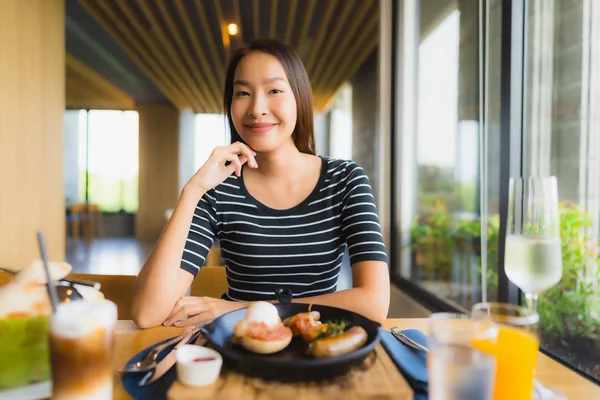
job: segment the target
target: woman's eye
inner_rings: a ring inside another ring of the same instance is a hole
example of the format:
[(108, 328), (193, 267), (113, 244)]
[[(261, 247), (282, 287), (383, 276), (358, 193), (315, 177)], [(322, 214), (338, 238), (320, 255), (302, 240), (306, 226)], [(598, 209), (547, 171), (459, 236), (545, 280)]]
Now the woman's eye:
[(282, 93), (282, 91), (278, 89), (273, 89), (268, 93), (273, 94), (277, 94)]
[(250, 94), (249, 93), (244, 91), (239, 91), (235, 93), (236, 97), (246, 96)]

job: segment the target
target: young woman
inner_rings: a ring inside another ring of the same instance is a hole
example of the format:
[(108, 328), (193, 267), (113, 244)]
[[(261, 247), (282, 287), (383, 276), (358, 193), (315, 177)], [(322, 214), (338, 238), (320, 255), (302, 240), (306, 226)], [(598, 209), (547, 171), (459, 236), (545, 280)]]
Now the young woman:
[[(224, 104), (231, 131), (232, 145), (215, 148), (208, 160), (185, 185), (173, 214), (137, 279), (133, 315), (136, 323), (143, 328), (164, 325), (184, 326), (209, 321), (227, 312), (248, 306), (248, 302), (258, 300), (276, 301), (275, 288), (292, 289), (294, 302), (320, 304), (349, 309), (377, 321), (384, 320), (388, 312), (390, 287), (386, 253), (369, 181), (363, 170), (354, 162), (315, 156), (313, 129), (312, 93), (309, 78), (297, 54), (288, 45), (272, 39), (261, 39), (235, 53), (228, 66), (224, 95)], [(227, 270), (228, 290), (221, 299), (185, 296), (215, 239), (219, 240)], [(335, 292), (343, 255), (347, 247), (352, 267), (353, 288)]]

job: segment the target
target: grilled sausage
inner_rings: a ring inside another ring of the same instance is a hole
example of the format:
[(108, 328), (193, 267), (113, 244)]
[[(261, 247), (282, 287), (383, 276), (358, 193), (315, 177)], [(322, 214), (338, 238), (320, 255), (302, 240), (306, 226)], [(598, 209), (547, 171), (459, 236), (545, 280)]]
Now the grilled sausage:
[(337, 356), (351, 352), (362, 347), (367, 342), (367, 332), (360, 326), (355, 326), (338, 335), (318, 339), (310, 343), (308, 349), (308, 354), (316, 358), (325, 358)]

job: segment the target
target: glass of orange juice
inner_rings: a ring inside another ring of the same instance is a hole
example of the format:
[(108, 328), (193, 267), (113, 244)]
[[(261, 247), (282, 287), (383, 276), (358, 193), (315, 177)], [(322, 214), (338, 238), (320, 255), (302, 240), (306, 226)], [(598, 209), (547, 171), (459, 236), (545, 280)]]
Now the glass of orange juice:
[(537, 327), (539, 316), (536, 312), (518, 305), (499, 303), (478, 303), (472, 307), (472, 319), (480, 321), (491, 321), (496, 324), (498, 328), (496, 339), (484, 338), (473, 338), (472, 346), (485, 353), (492, 355), (496, 358), (496, 374), (494, 386), (494, 400), (508, 399), (515, 400), (530, 400), (532, 397), (534, 381), (534, 373), (539, 347), (539, 341), (537, 337)]

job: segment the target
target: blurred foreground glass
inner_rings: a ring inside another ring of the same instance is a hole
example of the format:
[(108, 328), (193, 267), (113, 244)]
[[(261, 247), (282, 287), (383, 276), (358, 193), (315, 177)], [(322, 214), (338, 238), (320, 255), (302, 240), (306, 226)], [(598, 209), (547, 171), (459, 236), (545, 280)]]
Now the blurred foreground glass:
[(52, 381), (52, 399), (111, 399), (113, 390), (114, 331), (117, 320), (117, 307), (113, 302), (106, 300), (79, 300), (60, 304), (51, 319), (50, 338), (50, 354)]
[(469, 346), (461, 345), (451, 345), (437, 344), (428, 354), (429, 386), (429, 394), (431, 399), (442, 400), (492, 400), (495, 369), (495, 359)]
[(475, 339), (472, 345), (483, 352), (495, 356), (496, 360), (496, 375), (494, 387), (494, 400), (508, 399), (515, 400), (531, 400), (533, 391), (534, 373), (539, 347), (539, 343), (536, 333), (537, 325), (539, 318), (538, 314), (531, 310), (521, 306), (501, 303), (479, 303), (472, 308), (472, 319), (482, 321), (492, 321), (498, 325), (497, 340), (483, 340)]
[(482, 340), (495, 340), (497, 335), (497, 326), (490, 321), (484, 320), (473, 320), (467, 314), (451, 313), (434, 313), (429, 318), (429, 346), (430, 350), (439, 345), (464, 345), (469, 346), (475, 338)]
[(562, 264), (559, 209), (557, 179), (553, 176), (546, 177), (511, 178), (509, 184), (509, 206), (507, 218), (507, 233), (505, 251), (505, 270), (508, 278), (526, 294), (530, 309), (537, 313), (537, 301), (539, 294), (557, 284), (562, 276)]
[(480, 352), (470, 345), (476, 337), (480, 340), (495, 340), (497, 332), (496, 324), (486, 320), (475, 321), (465, 314), (453, 313), (434, 313), (429, 318), (429, 339), (428, 344), (429, 350), (427, 358), (430, 383), (429, 390), (430, 398), (444, 400), (491, 399), (495, 372), (495, 359)]

